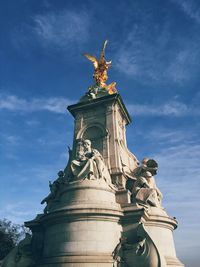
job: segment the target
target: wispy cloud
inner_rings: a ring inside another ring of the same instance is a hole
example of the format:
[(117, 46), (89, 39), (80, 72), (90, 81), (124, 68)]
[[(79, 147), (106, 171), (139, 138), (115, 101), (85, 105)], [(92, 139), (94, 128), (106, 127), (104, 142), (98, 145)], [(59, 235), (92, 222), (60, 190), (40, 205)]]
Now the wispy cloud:
[(173, 82), (177, 83), (182, 84), (189, 81), (194, 77), (197, 72), (199, 68), (200, 49), (193, 43), (188, 44), (187, 40), (182, 40), (183, 44), (185, 41), (185, 47), (174, 53), (174, 57), (171, 61), (169, 65), (167, 66), (166, 71), (163, 78), (170, 78)]
[(75, 43), (77, 44), (85, 42), (89, 38), (89, 33), (90, 19), (87, 13), (83, 11), (76, 12), (68, 10), (64, 10), (59, 12), (53, 12), (42, 15), (37, 15), (33, 18), (34, 22), (34, 31), (38, 37), (42, 44), (47, 45), (54, 46), (58, 48), (67, 49)]
[[(169, 215), (176, 217), (179, 223), (179, 228), (175, 232), (175, 240), (178, 245), (177, 248), (182, 258), (186, 255), (191, 255), (194, 251), (199, 249), (199, 242), (196, 234), (196, 230), (199, 226), (200, 213), (197, 212), (200, 201), (199, 189), (200, 187), (200, 167), (199, 163), (200, 151), (199, 133), (194, 131), (194, 127), (198, 129), (200, 125), (197, 125), (192, 128), (183, 129), (183, 130), (175, 128), (171, 129), (163, 125), (162, 128), (157, 128), (151, 131), (148, 131), (145, 138), (148, 142), (156, 143), (156, 152), (152, 153), (151, 157), (157, 161), (159, 166), (158, 174), (155, 178), (158, 186), (163, 194), (163, 205)], [(192, 242), (183, 242), (183, 240), (192, 240)], [(188, 252), (185, 255), (184, 252)]]
[[(32, 219), (36, 216), (37, 208), (35, 208), (33, 204), (30, 202), (21, 202), (17, 201), (19, 202), (11, 202), (6, 204), (1, 210), (0, 214), (1, 218), (5, 218), (10, 220), (15, 223), (23, 224), (27, 219)], [(27, 206), (28, 204), (29, 208)], [(34, 217), (33, 216), (34, 213)]]
[[(163, 204), (169, 214), (176, 217), (181, 225), (176, 234), (176, 241), (179, 245), (178, 247), (179, 251), (182, 251), (181, 256), (184, 257), (183, 251), (187, 251), (188, 256), (199, 247), (199, 242), (197, 237), (196, 239), (196, 228), (199, 224), (200, 214), (196, 212), (199, 208), (198, 207), (200, 200), (199, 190), (200, 186), (200, 167), (199, 163), (200, 153), (200, 144), (197, 136), (193, 135), (189, 136), (189, 132), (182, 131), (182, 132), (174, 130), (171, 136), (169, 130), (166, 129), (166, 134), (160, 134), (160, 131), (154, 134), (154, 138), (158, 138), (159, 141), (163, 140), (167, 144), (157, 153), (151, 156), (159, 163), (159, 171), (156, 180), (158, 185), (164, 196)], [(189, 237), (194, 242), (182, 242), (183, 238), (186, 241)], [(171, 142), (171, 138), (178, 136), (175, 142)]]
[(198, 75), (200, 65), (199, 61), (200, 55), (200, 49), (199, 47), (200, 39), (198, 35), (189, 38), (186, 36), (178, 35), (174, 35), (172, 22), (168, 19), (167, 19), (159, 24), (152, 23), (151, 19), (147, 20), (135, 24), (126, 36), (115, 56), (116, 68), (121, 72), (133, 79), (137, 80), (145, 84), (149, 84), (150, 82), (162, 84), (171, 82), (177, 84), (182, 85)]
[(5, 135), (3, 136), (5, 141), (6, 141), (6, 143), (13, 146), (14, 145), (19, 145), (21, 141), (21, 138), (19, 136), (13, 135)]
[(198, 139), (198, 131), (196, 131), (196, 127), (198, 128), (198, 126), (192, 128), (190, 128), (184, 129), (184, 133), (182, 130), (175, 128), (177, 129), (171, 129), (163, 126), (161, 127), (156, 127), (156, 131), (155, 129), (148, 131), (148, 135), (145, 136), (145, 140), (146, 140), (149, 142), (153, 141), (151, 140), (156, 140), (157, 145), (160, 146), (168, 147), (168, 148), (175, 145), (178, 145), (187, 143), (188, 147), (189, 145), (192, 146)]
[(187, 105), (184, 103), (179, 102), (174, 100), (169, 102), (168, 102), (161, 104), (163, 105), (142, 104), (128, 104), (127, 107), (130, 113), (134, 115), (147, 116), (177, 116), (175, 117), (196, 115), (198, 116), (200, 115), (200, 111), (198, 107)]
[[(45, 13), (33, 15), (29, 21), (25, 23), (18, 25), (14, 28), (10, 34), (10, 38), (13, 46), (18, 50), (22, 51), (23, 47), (23, 56), (30, 56), (29, 52), (33, 48), (38, 46), (45, 49), (48, 53), (52, 50), (63, 53), (63, 51), (66, 52), (70, 52), (79, 50), (82, 45), (89, 40), (90, 36), (89, 31), (90, 33), (91, 17), (89, 16), (89, 12), (85, 12), (83, 9), (78, 11), (64, 9), (60, 11), (49, 11)], [(67, 55), (69, 58), (69, 53)]]
[(199, 25), (200, 23), (200, 8), (199, 3), (198, 1), (190, 0), (191, 1), (183, 0), (172, 0), (172, 2), (173, 2), (180, 6), (180, 7), (186, 15), (190, 17), (190, 18), (195, 20)]
[(32, 127), (36, 127), (40, 125), (40, 122), (38, 120), (34, 119), (30, 119), (26, 121), (26, 125)]
[(39, 98), (35, 98), (29, 99), (21, 98), (17, 96), (13, 95), (0, 95), (0, 110), (19, 111), (26, 112), (43, 111), (47, 111), (57, 113), (65, 113), (66, 111), (66, 106), (71, 104), (74, 102), (70, 100), (62, 97)]
[[(27, 166), (25, 163), (15, 167), (15, 172), (9, 167), (6, 172), (7, 182), (9, 179), (9, 190), (6, 190), (6, 194), (2, 194), (3, 188), (1, 188), (0, 201), (0, 218), (6, 218), (16, 223), (22, 223), (25, 221), (33, 219), (38, 213), (41, 213), (44, 206), (41, 205), (40, 202), (45, 196), (49, 194), (49, 190), (48, 181), (51, 180), (52, 182), (58, 177), (57, 173), (60, 169), (64, 169), (67, 163), (67, 154), (65, 159), (62, 154), (62, 157), (58, 157), (54, 164), (35, 164), (35, 166)], [(6, 182), (4, 179), (1, 184), (4, 188)], [(30, 179), (30, 177), (34, 177), (34, 179)]]
[[(0, 110), (18, 111), (27, 112), (43, 111), (47, 111), (55, 113), (66, 113), (66, 106), (74, 103), (75, 101), (65, 98), (61, 97), (39, 98), (35, 98), (29, 99), (21, 98), (15, 95), (0, 95)], [(199, 108), (192, 105), (188, 105), (184, 103), (176, 101), (177, 100), (172, 100), (161, 105), (143, 104), (127, 104), (127, 108), (131, 114), (145, 116), (183, 116), (200, 115)], [(34, 121), (32, 122), (28, 122), (29, 125), (31, 125), (39, 123)]]

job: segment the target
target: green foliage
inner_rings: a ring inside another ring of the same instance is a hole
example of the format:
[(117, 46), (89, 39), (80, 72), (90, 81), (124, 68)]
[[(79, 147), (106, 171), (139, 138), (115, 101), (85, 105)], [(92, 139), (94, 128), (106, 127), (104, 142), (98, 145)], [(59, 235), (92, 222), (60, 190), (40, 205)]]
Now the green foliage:
[(24, 227), (20, 225), (16, 224), (14, 224), (10, 221), (6, 219), (0, 219), (0, 260), (1, 260), (14, 248), (24, 235), (25, 231)]

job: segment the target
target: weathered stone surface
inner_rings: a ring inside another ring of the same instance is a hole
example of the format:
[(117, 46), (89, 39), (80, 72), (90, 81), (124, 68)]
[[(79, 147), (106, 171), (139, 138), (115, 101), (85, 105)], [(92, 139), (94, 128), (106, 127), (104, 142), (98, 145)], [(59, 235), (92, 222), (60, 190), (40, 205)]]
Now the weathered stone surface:
[[(122, 220), (123, 232), (123, 236), (127, 238), (127, 244), (134, 244), (132, 251), (125, 249), (124, 256), (127, 262), (133, 266), (146, 266), (154, 267), (159, 266), (164, 267), (171, 266), (176, 267), (181, 266), (185, 266), (177, 259), (175, 250), (172, 232), (177, 226), (177, 221), (174, 219), (168, 216), (164, 209), (156, 207), (143, 207), (136, 205), (128, 204), (130, 205), (124, 205), (123, 209), (124, 213), (124, 216)], [(137, 245), (140, 240), (141, 243), (142, 239), (144, 241), (142, 250), (143, 249), (141, 254), (137, 254)]]
[(119, 94), (113, 94), (115, 95), (110, 95), (89, 101), (76, 104), (68, 107), (69, 110), (75, 118), (74, 137), (73, 153), (75, 153), (76, 144), (82, 139), (90, 139), (92, 142), (92, 146), (99, 151), (102, 155), (110, 172), (114, 184), (117, 184), (119, 188), (125, 189), (127, 177), (134, 179), (134, 171), (138, 164), (136, 157), (128, 150), (127, 146), (125, 130), (125, 126), (129, 124), (131, 121), (130, 117), (122, 100)]
[[(37, 215), (35, 219), (24, 224), (33, 231), (33, 237), (28, 239), (29, 251), (25, 249), (26, 242), (21, 243), (20, 247), (13, 251), (3, 263), (3, 267), (107, 267), (179, 267), (183, 265), (176, 256), (172, 232), (177, 226), (177, 221), (167, 215), (161, 204), (162, 194), (156, 185), (154, 177), (159, 166), (154, 160), (144, 158), (140, 167), (136, 157), (127, 149), (125, 127), (132, 121), (119, 94), (113, 94), (89, 100), (84, 98), (77, 104), (67, 107), (75, 119), (73, 148), (69, 150), (69, 161), (66, 168), (58, 173), (58, 177), (50, 186), (50, 194), (41, 201), (47, 204), (43, 214)], [(16, 261), (18, 251), (22, 251), (20, 261)]]
[[(105, 262), (106, 266), (112, 266), (112, 259), (111, 254), (115, 247), (121, 235), (122, 228), (119, 223), (120, 219), (123, 215), (120, 205), (115, 201), (115, 191), (102, 179), (90, 180), (77, 181), (68, 185), (61, 193), (61, 197), (60, 200), (48, 214), (41, 216), (37, 222), (44, 230), (43, 261), (39, 266), (46, 266), (47, 262), (51, 266), (60, 266), (61, 262), (65, 262), (63, 266), (71, 266), (72, 262), (75, 266), (87, 266), (84, 264), (94, 263), (99, 264)], [(32, 222), (27, 222), (26, 225), (32, 228)], [(110, 260), (110, 265), (108, 263)]]

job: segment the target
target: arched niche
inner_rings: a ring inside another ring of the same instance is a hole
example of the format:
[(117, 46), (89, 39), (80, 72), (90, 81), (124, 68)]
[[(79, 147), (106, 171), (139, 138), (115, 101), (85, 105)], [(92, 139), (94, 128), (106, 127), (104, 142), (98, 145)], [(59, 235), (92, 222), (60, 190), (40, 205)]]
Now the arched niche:
[(103, 154), (103, 152), (105, 137), (107, 136), (108, 132), (99, 124), (93, 124), (88, 126), (79, 133), (77, 137), (79, 138), (77, 139), (87, 139), (91, 140), (92, 144), (92, 147), (96, 149), (102, 154)]

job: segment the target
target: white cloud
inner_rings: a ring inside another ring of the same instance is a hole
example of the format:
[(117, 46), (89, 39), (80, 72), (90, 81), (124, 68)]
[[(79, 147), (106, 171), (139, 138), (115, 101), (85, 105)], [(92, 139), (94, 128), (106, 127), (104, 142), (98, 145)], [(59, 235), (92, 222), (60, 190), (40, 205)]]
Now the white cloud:
[[(57, 172), (66, 166), (62, 163), (67, 161), (59, 158), (54, 164), (42, 164), (35, 166), (26, 166), (25, 162), (22, 166), (17, 168), (13, 174), (12, 168), (8, 168), (6, 173), (7, 177), (7, 180), (10, 180), (9, 185), (9, 190), (7, 187), (6, 194), (0, 194), (0, 218), (6, 218), (10, 220), (15, 223), (19, 223), (21, 224), (25, 221), (32, 220), (38, 213), (42, 213), (44, 206), (39, 203), (43, 198), (49, 194), (48, 180), (54, 181), (57, 177)], [(34, 179), (31, 178), (34, 177)]]
[[(156, 177), (156, 181), (164, 196), (163, 204), (169, 214), (176, 217), (180, 221), (181, 227), (180, 231), (185, 234), (192, 233), (197, 230), (192, 228), (199, 225), (200, 213), (199, 213), (194, 216), (195, 209), (198, 210), (198, 206), (200, 202), (200, 196), (199, 192), (200, 184), (200, 163), (199, 165), (200, 152), (199, 133), (194, 131), (195, 127), (182, 130), (171, 129), (163, 127), (153, 131), (149, 131), (145, 139), (154, 143), (156, 142), (158, 151), (150, 156), (157, 161), (159, 166), (158, 173)], [(188, 244), (184, 243), (184, 246), (189, 246), (192, 244), (188, 242)], [(193, 241), (197, 244), (198, 240)], [(180, 237), (181, 240), (184, 239)]]
[(91, 19), (89, 13), (83, 10), (74, 11), (69, 9), (64, 9), (61, 11), (51, 11), (45, 13), (32, 16), (31, 23), (25, 23), (18, 25), (14, 28), (10, 34), (11, 41), (14, 47), (18, 50), (23, 51), (23, 55), (26, 57), (30, 57), (30, 53), (32, 50), (32, 48), (39, 45), (42, 49), (43, 47), (47, 53), (53, 49), (54, 51), (61, 52), (64, 57), (63, 52), (66, 52), (66, 56), (69, 57), (69, 50), (71, 54), (73, 50), (74, 51), (80, 51), (80, 48), (82, 48), (83, 43), (87, 42), (90, 37), (90, 31)]
[(148, 131), (148, 135), (145, 135), (145, 139), (151, 142), (151, 140), (156, 140), (156, 142), (158, 145), (171, 146), (175, 144), (187, 143), (188, 145), (191, 144), (192, 146), (194, 140), (198, 139), (198, 137), (195, 130), (196, 130), (195, 127), (186, 129), (184, 129), (184, 133), (183, 135), (183, 131), (175, 129), (167, 129), (164, 127), (156, 127), (156, 131), (155, 129), (153, 129), (150, 131)]
[(44, 111), (44, 110), (56, 113), (65, 113), (66, 111), (66, 106), (71, 104), (74, 102), (70, 100), (62, 97), (39, 98), (26, 99), (13, 95), (0, 95), (0, 110), (19, 111), (27, 112), (40, 111)]
[(171, 101), (167, 103), (163, 103), (162, 105), (153, 105), (155, 106), (148, 104), (150, 105), (144, 104), (128, 104), (127, 107), (128, 111), (132, 114), (134, 115), (149, 116), (177, 116), (175, 117), (183, 116), (200, 115), (200, 113), (199, 109), (194, 107), (195, 106), (190, 106), (180, 102), (176, 101)]
[[(176, 242), (178, 245), (177, 247), (182, 257), (184, 256), (183, 251), (187, 251), (187, 255), (190, 255), (195, 249), (199, 247), (199, 237), (197, 233), (199, 227), (200, 213), (198, 212), (199, 208), (200, 198), (199, 190), (200, 186), (200, 166), (199, 162), (200, 154), (200, 144), (197, 136), (191, 135), (189, 139), (189, 133), (182, 132), (182, 138), (179, 130), (177, 134), (180, 138), (176, 140), (176, 143), (169, 141), (171, 139), (170, 132), (166, 130), (166, 134), (160, 135), (157, 132), (157, 137), (163, 140), (166, 144), (164, 148), (152, 156), (159, 164), (159, 170), (156, 179), (158, 185), (164, 196), (163, 205), (166, 209), (169, 215), (176, 217), (179, 223), (179, 227), (175, 234)], [(176, 136), (176, 135), (176, 131), (174, 129), (172, 136)], [(183, 240), (188, 240), (187, 242), (183, 242)]]
[(12, 145), (19, 145), (21, 141), (21, 138), (19, 136), (13, 135), (4, 135), (4, 140), (5, 140), (7, 144)]
[(192, 19), (194, 19), (199, 25), (200, 23), (200, 7), (198, 1), (190, 0), (191, 1), (183, 0), (173, 0), (171, 1), (179, 5), (181, 9), (182, 9), (184, 13)]
[[(200, 51), (198, 47), (192, 43), (187, 46), (187, 41), (186, 44), (181, 50), (176, 52), (174, 55), (174, 57), (169, 64), (166, 69), (165, 76), (171, 78), (171, 80), (175, 82), (180, 84), (188, 81), (192, 78), (194, 73), (196, 73), (196, 68), (199, 68), (199, 63)], [(185, 42), (185, 39), (181, 41)]]
[(126, 38), (125, 38), (115, 56), (116, 68), (121, 72), (132, 78), (141, 82), (141, 83), (148, 84), (152, 82), (161, 84), (171, 82), (181, 85), (190, 80), (198, 75), (200, 54), (199, 41), (199, 36), (197, 35), (190, 38), (186, 36), (176, 35), (175, 37), (173, 34), (171, 22), (166, 20), (165, 22), (158, 24), (152, 24), (152, 21), (147, 20), (133, 26)]
[(89, 36), (89, 31), (90, 21), (89, 17), (87, 13), (83, 11), (76, 12), (68, 10), (64, 10), (60, 12), (49, 13), (42, 15), (37, 15), (33, 18), (35, 23), (34, 30), (40, 41), (45, 45), (49, 45), (64, 49), (69, 49), (69, 47), (75, 43), (77, 44), (85, 42)]
[[(13, 95), (0, 95), (0, 110), (19, 111), (26, 112), (43, 111), (47, 111), (55, 113), (66, 113), (66, 107), (71, 104), (75, 103), (75, 101), (65, 98), (61, 97), (39, 98), (26, 99)], [(134, 115), (149, 116), (181, 116), (200, 115), (199, 109), (194, 106), (190, 106), (175, 100), (170, 101), (161, 105), (133, 104), (127, 104), (127, 108), (130, 113)], [(32, 122), (28, 124), (32, 124), (38, 122)]]
[(31, 119), (26, 121), (26, 125), (30, 126), (31, 127), (35, 127), (40, 125), (40, 122), (38, 120), (34, 119)]
[[(6, 203), (2, 208), (0, 212), (0, 216), (1, 218), (5, 218), (17, 224), (22, 224), (28, 219), (33, 219), (35, 217), (37, 210), (31, 202), (27, 202), (14, 202)], [(34, 217), (33, 216), (34, 213)]]

